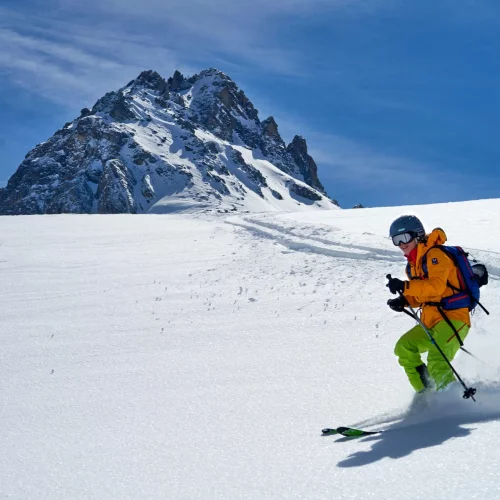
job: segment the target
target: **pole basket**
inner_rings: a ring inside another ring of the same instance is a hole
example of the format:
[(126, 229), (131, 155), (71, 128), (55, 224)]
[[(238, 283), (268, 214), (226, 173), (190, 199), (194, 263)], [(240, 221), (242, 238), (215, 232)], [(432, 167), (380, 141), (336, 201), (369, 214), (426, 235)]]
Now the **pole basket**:
[(472, 398), (475, 402), (474, 396), (476, 393), (476, 389), (471, 387), (466, 389), (463, 395), (463, 398), (466, 399)]

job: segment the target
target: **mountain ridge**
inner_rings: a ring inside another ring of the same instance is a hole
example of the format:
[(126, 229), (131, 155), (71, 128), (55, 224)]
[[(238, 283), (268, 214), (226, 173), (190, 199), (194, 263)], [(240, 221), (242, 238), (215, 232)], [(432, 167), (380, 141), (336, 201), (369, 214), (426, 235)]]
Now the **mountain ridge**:
[(257, 110), (241, 89), (224, 73), (212, 67), (186, 79), (178, 70), (166, 80), (154, 70), (146, 70), (119, 90), (106, 93), (91, 109), (83, 108), (77, 119), (67, 123), (50, 138), (30, 151), (4, 188), (0, 189), (0, 215), (59, 213), (149, 213), (215, 211), (283, 211), (338, 208), (337, 201), (329, 199), (318, 177), (316, 163), (308, 153), (306, 140), (297, 134), (288, 146), (279, 135), (277, 122), (271, 116), (260, 122)]

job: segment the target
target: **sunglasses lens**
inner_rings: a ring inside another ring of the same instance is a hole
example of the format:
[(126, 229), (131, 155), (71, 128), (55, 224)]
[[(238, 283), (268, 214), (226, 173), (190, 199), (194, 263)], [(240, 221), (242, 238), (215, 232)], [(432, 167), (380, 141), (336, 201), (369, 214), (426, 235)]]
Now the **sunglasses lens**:
[(409, 243), (414, 237), (415, 236), (411, 233), (407, 232), (393, 236), (392, 239), (393, 243), (396, 247), (403, 243), (404, 244)]

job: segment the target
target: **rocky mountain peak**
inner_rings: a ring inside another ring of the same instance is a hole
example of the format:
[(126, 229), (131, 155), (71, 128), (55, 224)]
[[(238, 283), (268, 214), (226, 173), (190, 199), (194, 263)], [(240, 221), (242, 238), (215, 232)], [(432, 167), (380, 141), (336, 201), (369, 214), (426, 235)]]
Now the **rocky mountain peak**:
[(322, 192), (325, 192), (323, 187), (319, 180), (317, 172), (317, 166), (313, 158), (309, 155), (306, 140), (301, 136), (295, 135), (291, 143), (287, 147), (287, 151), (292, 157), (294, 161), (299, 167), (299, 171), (308, 185), (313, 185)]
[(328, 198), (317, 176), (317, 165), (308, 153), (305, 139), (297, 135), (287, 147), (278, 131), (278, 125), (272, 116), (260, 122), (256, 108), (231, 78), (215, 68), (211, 68), (187, 78), (178, 70), (166, 80), (154, 70), (147, 70), (119, 90), (109, 92), (97, 101), (91, 109), (83, 108), (79, 117), (56, 132), (52, 137), (29, 152), (5, 188), (0, 190), (0, 214), (59, 213), (131, 213), (183, 211), (284, 210), (314, 208), (334, 208), (336, 203)]
[(157, 92), (162, 93), (169, 90), (169, 86), (166, 80), (162, 77), (155, 71), (151, 70), (147, 70), (140, 73), (138, 77), (126, 86), (134, 86), (139, 85)]
[(262, 122), (264, 133), (265, 135), (269, 137), (273, 137), (277, 139), (282, 140), (280, 135), (278, 131), (278, 126), (274, 118), (274, 117), (271, 116), (267, 118)]
[(294, 154), (302, 156), (304, 156), (308, 154), (307, 144), (305, 139), (301, 136), (297, 135), (295, 135), (292, 141), (288, 146), (288, 150)]
[(221, 80), (224, 80), (232, 82), (231, 78), (219, 69), (215, 68), (212, 67), (205, 70), (203, 70), (198, 74), (193, 77), (195, 80), (198, 79), (206, 77), (215, 77)]
[(177, 92), (181, 91), (190, 86), (188, 82), (186, 82), (184, 75), (177, 70), (175, 70), (174, 75), (167, 80), (168, 85), (171, 90)]
[(108, 114), (115, 120), (123, 122), (135, 119), (135, 115), (129, 106), (125, 96), (122, 91), (114, 91), (108, 93), (96, 102), (89, 113), (84, 113), (94, 115), (98, 113), (104, 114)]

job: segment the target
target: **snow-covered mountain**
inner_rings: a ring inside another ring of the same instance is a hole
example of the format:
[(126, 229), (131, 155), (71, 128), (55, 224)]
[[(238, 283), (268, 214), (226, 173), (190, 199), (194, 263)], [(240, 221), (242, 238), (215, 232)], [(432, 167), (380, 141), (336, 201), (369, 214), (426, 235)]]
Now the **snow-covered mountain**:
[(167, 81), (154, 71), (145, 71), (123, 88), (99, 99), (91, 110), (84, 108), (79, 117), (56, 132), (48, 141), (38, 145), (29, 152), (5, 188), (0, 189), (0, 214), (111, 213), (160, 213), (206, 211), (295, 211), (337, 208), (337, 202), (328, 198), (318, 178), (316, 164), (308, 153), (306, 141), (297, 135), (288, 146), (281, 137), (273, 116), (260, 122), (256, 108), (229, 77), (214, 68), (187, 78), (177, 71)]

